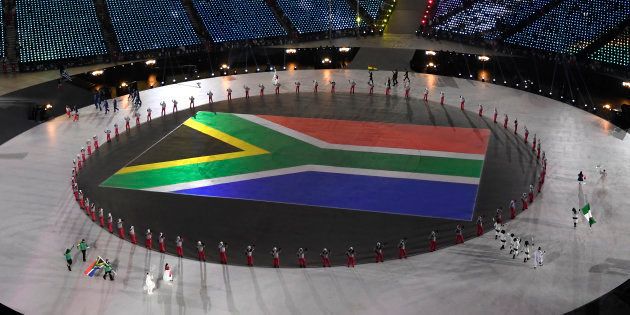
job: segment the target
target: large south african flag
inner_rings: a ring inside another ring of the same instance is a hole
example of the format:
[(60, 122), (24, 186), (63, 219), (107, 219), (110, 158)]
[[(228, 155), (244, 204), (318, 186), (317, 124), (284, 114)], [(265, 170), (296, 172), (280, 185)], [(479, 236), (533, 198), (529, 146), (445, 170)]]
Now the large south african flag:
[[(355, 121), (239, 114), (199, 112), (196, 117), (188, 119), (177, 129), (185, 128), (219, 140), (230, 148), (214, 154), (145, 163), (131, 162), (104, 182), (101, 186), (212, 197), (241, 199), (397, 214), (465, 220), (472, 218), (478, 187), (490, 133), (488, 129), (482, 129)], [(142, 155), (135, 160), (144, 160)]]

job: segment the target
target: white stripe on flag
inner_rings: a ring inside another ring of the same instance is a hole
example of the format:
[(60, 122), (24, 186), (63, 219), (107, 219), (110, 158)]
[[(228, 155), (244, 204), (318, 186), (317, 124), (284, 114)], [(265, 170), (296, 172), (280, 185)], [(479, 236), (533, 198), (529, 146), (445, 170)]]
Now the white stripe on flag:
[(480, 178), (429, 174), (366, 169), (340, 167), (316, 165), (301, 165), (303, 166), (292, 167), (230, 176), (195, 181), (142, 189), (146, 191), (161, 192), (169, 192), (203, 187), (236, 182), (263, 178), (311, 171), (316, 172), (332, 173), (354, 175), (382, 177), (443, 182), (478, 185)]
[(249, 121), (310, 144), (323, 149), (332, 149), (349, 151), (368, 152), (394, 154), (420, 156), (451, 158), (477, 160), (484, 160), (485, 155), (481, 154), (475, 154), (443, 151), (421, 150), (396, 148), (378, 147), (336, 144), (332, 144), (308, 135), (254, 115), (242, 114), (233, 114), (239, 117)]

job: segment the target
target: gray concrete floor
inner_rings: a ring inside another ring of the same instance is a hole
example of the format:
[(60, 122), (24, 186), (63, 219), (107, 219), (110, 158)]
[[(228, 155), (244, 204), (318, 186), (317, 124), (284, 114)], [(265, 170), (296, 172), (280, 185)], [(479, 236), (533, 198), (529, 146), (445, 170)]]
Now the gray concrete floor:
[[(536, 270), (498, 250), (499, 245), (490, 233), (461, 245), (399, 261), (362, 265), (354, 269), (339, 267), (327, 269), (263, 269), (200, 263), (146, 251), (103, 231), (80, 212), (71, 195), (69, 180), (72, 159), (88, 137), (99, 134), (116, 122), (120, 125), (130, 109), (125, 105), (120, 113), (106, 117), (89, 109), (83, 110), (79, 124), (60, 117), (32, 129), (0, 146), (0, 252), (0, 302), (27, 314), (200, 314), (204, 313), (279, 314), (370, 314), (374, 313), (409, 314), (484, 314), (488, 313), (539, 314), (559, 314), (573, 309), (607, 292), (627, 279), (630, 274), (630, 253), (624, 249), (630, 237), (626, 232), (630, 219), (628, 193), (630, 170), (625, 159), (630, 153), (629, 139), (620, 140), (612, 135), (613, 126), (600, 118), (564, 104), (525, 92), (474, 81), (455, 79), (455, 85), (444, 85), (441, 77), (417, 73), (412, 80), (414, 96), (419, 98), (425, 85), (431, 90), (430, 99), (437, 99), (440, 90), (445, 90), (447, 103), (456, 106), (459, 95), (464, 95), (470, 107), (480, 103), (516, 118), (541, 139), (549, 160), (548, 175), (543, 193), (529, 210), (510, 223), (509, 230), (523, 237), (533, 237), (547, 252), (544, 266)], [(191, 94), (201, 101), (209, 88), (215, 92), (215, 99), (225, 99), (225, 89), (232, 86), (235, 97), (242, 97), (244, 84), (254, 87), (261, 82), (271, 87), (271, 73), (204, 79), (199, 90), (193, 81), (142, 92), (143, 103), (159, 113), (159, 100), (177, 98), (182, 106)], [(83, 276), (82, 271), (88, 266), (76, 256), (73, 272), (66, 271), (62, 251), (84, 237), (91, 245), (88, 259), (94, 259), (98, 255), (108, 257), (117, 265), (117, 279), (113, 282)], [(368, 73), (356, 70), (304, 71), (279, 72), (283, 93), (292, 93), (292, 82), (319, 80), (322, 93), (329, 88), (322, 83), (332, 79), (338, 82), (337, 90), (343, 93), (348, 78), (365, 83)], [(591, 231), (582, 218), (577, 229), (572, 228), (570, 208), (578, 205), (580, 194), (576, 180), (579, 169), (586, 172), (589, 181), (583, 187), (598, 222)], [(142, 290), (144, 273), (150, 271), (159, 279), (164, 261), (174, 266), (175, 280), (171, 285), (158, 280), (156, 293), (148, 297)], [(594, 167), (603, 164), (610, 173), (605, 180), (600, 179)], [(383, 83), (388, 72), (376, 72), (374, 81)], [(365, 92), (368, 85), (360, 85), (358, 91)], [(401, 86), (394, 94), (403, 94)], [(269, 259), (262, 254), (258, 259)]]

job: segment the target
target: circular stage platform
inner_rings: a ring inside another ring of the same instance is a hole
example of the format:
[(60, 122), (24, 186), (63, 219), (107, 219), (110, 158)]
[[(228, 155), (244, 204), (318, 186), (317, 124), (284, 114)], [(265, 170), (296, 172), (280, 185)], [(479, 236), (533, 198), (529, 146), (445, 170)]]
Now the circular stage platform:
[(323, 247), (330, 249), (332, 264), (345, 264), (345, 248), (352, 245), (356, 249), (358, 262), (373, 262), (373, 248), (377, 241), (385, 243), (385, 259), (397, 258), (398, 241), (406, 236), (409, 255), (428, 251), (428, 236), (431, 230), (438, 230), (438, 248), (454, 244), (456, 224), (463, 224), (465, 238), (474, 237), (476, 217), (483, 215), (486, 230), (492, 229), (492, 219), (498, 207), (504, 207), (503, 218), (509, 219), (509, 199), (517, 199), (517, 209), (521, 209), (520, 196), (536, 183), (538, 164), (530, 144), (514, 133), (512, 120), (508, 129), (477, 113), (435, 103), (384, 95), (312, 93), (299, 93), (235, 99), (197, 107), (196, 116), (188, 109), (152, 121), (122, 134), (110, 144), (106, 143), (92, 156), (79, 177), (79, 187), (104, 211), (124, 220), (126, 229), (133, 224), (141, 242), (146, 228), (153, 230), (154, 244), (160, 231), (166, 235), (168, 253), (174, 253), (175, 235), (183, 236), (185, 256), (196, 257), (195, 241), (200, 240), (207, 244), (206, 255), (212, 261), (218, 261), (216, 245), (220, 240), (228, 243), (229, 264), (245, 264), (244, 247), (254, 244), (259, 255), (265, 255), (273, 245), (282, 248), (285, 256), (283, 267), (297, 266), (295, 259), (290, 259), (299, 247), (310, 249), (307, 256), (313, 262)]

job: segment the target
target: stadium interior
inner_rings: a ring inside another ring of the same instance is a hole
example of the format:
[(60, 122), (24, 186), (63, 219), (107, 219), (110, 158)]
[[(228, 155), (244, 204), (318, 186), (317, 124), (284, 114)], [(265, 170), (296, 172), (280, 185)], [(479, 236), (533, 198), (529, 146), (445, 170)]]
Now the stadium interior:
[[(630, 257), (624, 247), (630, 215), (625, 213), (630, 176), (626, 161), (630, 147), (630, 0), (0, 0), (0, 201), (0, 268), (0, 313), (17, 314), (92, 312), (119, 314), (225, 313), (272, 314), (381, 314), (458, 313), (623, 314), (630, 312)], [(515, 233), (519, 242), (530, 240), (535, 267), (516, 248), (515, 260), (499, 249), (499, 230)], [(89, 279), (109, 269), (115, 271), (115, 284)], [(89, 241), (88, 260), (72, 247), (82, 239)], [(109, 227), (93, 210), (100, 208), (114, 217)], [(246, 254), (247, 245), (257, 247), (255, 268)], [(68, 273), (61, 260), (67, 247), (75, 255), (68, 261)], [(229, 264), (224, 261), (220, 241), (229, 244)], [(163, 264), (173, 265), (172, 279), (167, 281)], [(331, 268), (326, 268), (322, 248), (329, 249)], [(152, 297), (146, 289), (152, 276), (157, 288)], [(175, 249), (175, 235), (184, 239), (184, 249)], [(208, 242), (202, 263), (198, 241)], [(166, 236), (167, 249), (157, 250), (162, 233)], [(571, 221), (571, 208), (578, 208), (579, 220)], [(586, 184), (574, 180), (584, 170)], [(83, 207), (86, 195), (96, 208)], [(282, 268), (273, 268), (282, 251)], [(154, 243), (145, 246), (149, 228)]]

